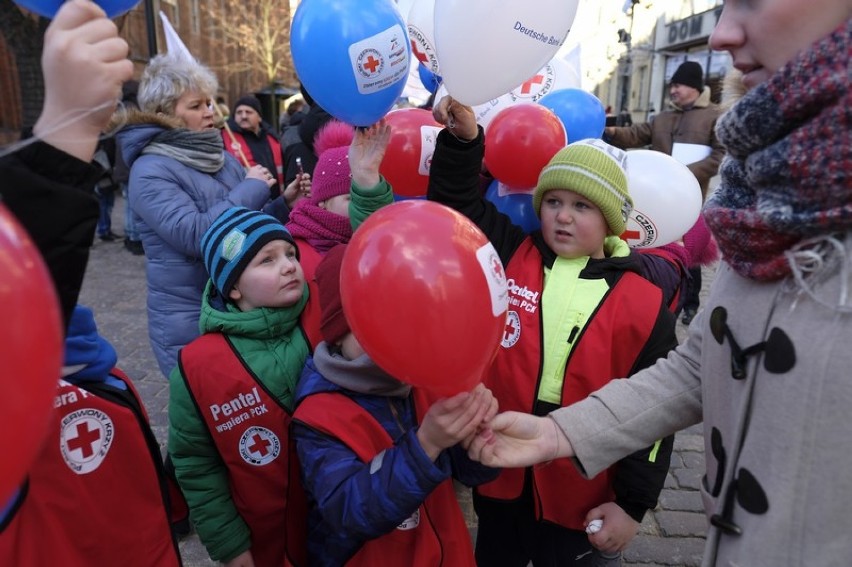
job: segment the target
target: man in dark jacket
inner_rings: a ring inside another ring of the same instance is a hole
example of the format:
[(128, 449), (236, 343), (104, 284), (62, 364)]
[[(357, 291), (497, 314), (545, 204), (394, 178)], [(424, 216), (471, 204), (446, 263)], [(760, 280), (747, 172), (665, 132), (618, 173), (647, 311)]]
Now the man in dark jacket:
[[(718, 106), (710, 102), (710, 89), (704, 85), (704, 71), (699, 63), (687, 61), (680, 65), (672, 76), (669, 89), (672, 109), (659, 113), (652, 122), (625, 127), (606, 127), (603, 140), (621, 148), (632, 148), (650, 145), (651, 149), (668, 154), (686, 164), (698, 181), (704, 197), (706, 198), (710, 179), (717, 174), (725, 150), (715, 136), (715, 123), (721, 112)], [(698, 310), (701, 285), (701, 266), (690, 267), (690, 280), (683, 308), (683, 323), (688, 325)]]
[(308, 173), (312, 175), (318, 159), (313, 147), (314, 139), (319, 129), (334, 117), (329, 114), (311, 98), (303, 85), (300, 90), (305, 101), (309, 106), (309, 110), (297, 127), (287, 129), (282, 137), (282, 145), (284, 149), (285, 183), (288, 184), (294, 180), (299, 173)]
[(271, 198), (279, 196), (284, 186), (283, 181), (283, 157), (281, 147), (277, 139), (271, 131), (271, 126), (263, 121), (260, 102), (254, 95), (246, 95), (238, 99), (228, 120), (228, 128), (222, 130), (225, 149), (240, 161), (244, 166), (249, 167), (259, 164), (265, 167), (271, 172), (275, 172), (277, 183), (270, 188)]

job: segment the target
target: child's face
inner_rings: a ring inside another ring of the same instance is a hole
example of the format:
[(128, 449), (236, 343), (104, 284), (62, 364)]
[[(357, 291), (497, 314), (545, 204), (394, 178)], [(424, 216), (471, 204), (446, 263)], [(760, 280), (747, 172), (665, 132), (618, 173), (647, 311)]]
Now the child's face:
[(292, 306), (302, 298), (305, 283), (303, 270), (296, 257), (296, 248), (286, 240), (272, 240), (259, 250), (242, 273), (229, 295), (241, 311), (247, 311), (260, 307), (278, 308)]
[(349, 204), (351, 200), (350, 193), (339, 195), (318, 203), (320, 207), (330, 212), (349, 218)]
[(588, 199), (570, 190), (555, 189), (546, 192), (543, 197), (540, 211), (541, 227), (544, 240), (557, 255), (564, 258), (576, 258), (586, 256), (594, 258), (604, 258), (603, 248), (604, 240), (608, 233), (608, 226), (604, 217), (599, 208)]
[(733, 59), (733, 66), (744, 73), (743, 84), (747, 89), (751, 89), (765, 81), (799, 52), (808, 48), (811, 44), (825, 36), (852, 16), (852, 0), (726, 0), (719, 20), (710, 40), (711, 49), (729, 51)]

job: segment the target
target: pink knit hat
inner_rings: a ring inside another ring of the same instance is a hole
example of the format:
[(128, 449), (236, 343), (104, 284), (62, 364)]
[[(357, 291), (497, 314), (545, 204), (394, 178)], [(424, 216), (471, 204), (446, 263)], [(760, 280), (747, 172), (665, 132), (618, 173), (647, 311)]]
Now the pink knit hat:
[(348, 160), (348, 151), (354, 137), (354, 130), (352, 126), (336, 120), (331, 120), (317, 132), (314, 142), (314, 148), (318, 158), (312, 177), (310, 202), (315, 205), (333, 197), (349, 193), (351, 182), (351, 172)]

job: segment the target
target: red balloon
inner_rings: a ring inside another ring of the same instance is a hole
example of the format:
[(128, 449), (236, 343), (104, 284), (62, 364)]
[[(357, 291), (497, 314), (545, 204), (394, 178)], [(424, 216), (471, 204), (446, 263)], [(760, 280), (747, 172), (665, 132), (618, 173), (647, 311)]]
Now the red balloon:
[(428, 176), (437, 135), (441, 127), (433, 118), (431, 112), (417, 108), (406, 108), (389, 112), (385, 118), (391, 129), (391, 138), (380, 168), (380, 172), (390, 184), (396, 195), (406, 197), (419, 197), (427, 195)]
[(490, 173), (497, 179), (510, 187), (526, 188), (535, 187), (540, 172), (553, 156), (566, 145), (566, 135), (564, 127), (558, 117), (549, 109), (537, 104), (524, 104), (515, 105), (501, 110), (490, 123), (485, 135), (485, 164)]
[(449, 208), (431, 201), (409, 200), (389, 205), (372, 214), (353, 235), (343, 259), (341, 269), (341, 296), (344, 310), (351, 329), (365, 351), (381, 368), (401, 381), (447, 396), (470, 390), (478, 384), (495, 357), (505, 326), (508, 301), (505, 273), (496, 251), (481, 231), (469, 219)]
[(6, 425), (0, 434), (0, 455), (4, 455), (0, 467), (0, 503), (5, 503), (23, 479), (36, 454), (45, 435), (61, 369), (63, 346), (63, 337), (60, 311), (52, 280), (37, 249), (27, 233), (4, 205), (0, 204), (0, 303), (3, 307), (4, 323), (0, 328), (0, 344), (3, 367), (3, 393), (0, 397), (0, 415)]

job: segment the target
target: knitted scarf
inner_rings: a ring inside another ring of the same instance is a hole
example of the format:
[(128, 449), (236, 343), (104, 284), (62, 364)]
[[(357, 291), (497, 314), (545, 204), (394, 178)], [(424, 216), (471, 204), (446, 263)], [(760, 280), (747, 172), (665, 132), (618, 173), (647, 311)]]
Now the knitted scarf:
[(219, 130), (213, 128), (197, 131), (181, 128), (177, 128), (164, 131), (153, 137), (147, 146), (143, 149), (142, 154), (149, 154), (160, 155), (172, 158), (187, 166), (202, 172), (210, 174), (216, 173), (223, 167), (225, 159), (224, 152), (224, 144)]
[(353, 233), (349, 218), (330, 212), (304, 199), (298, 202), (290, 214), (289, 221), (286, 226), (294, 238), (300, 238), (305, 240), (319, 252), (323, 254), (335, 245), (348, 243)]
[(783, 253), (798, 243), (816, 235), (848, 231), (852, 226), (852, 140), (852, 100), (849, 89), (850, 40), (852, 24), (850, 20), (786, 64), (766, 82), (752, 89), (717, 121), (716, 134), (728, 151), (720, 170), (723, 182), (704, 208), (704, 217), (716, 238), (726, 262), (742, 276), (761, 281), (773, 281), (790, 275), (791, 268)]

